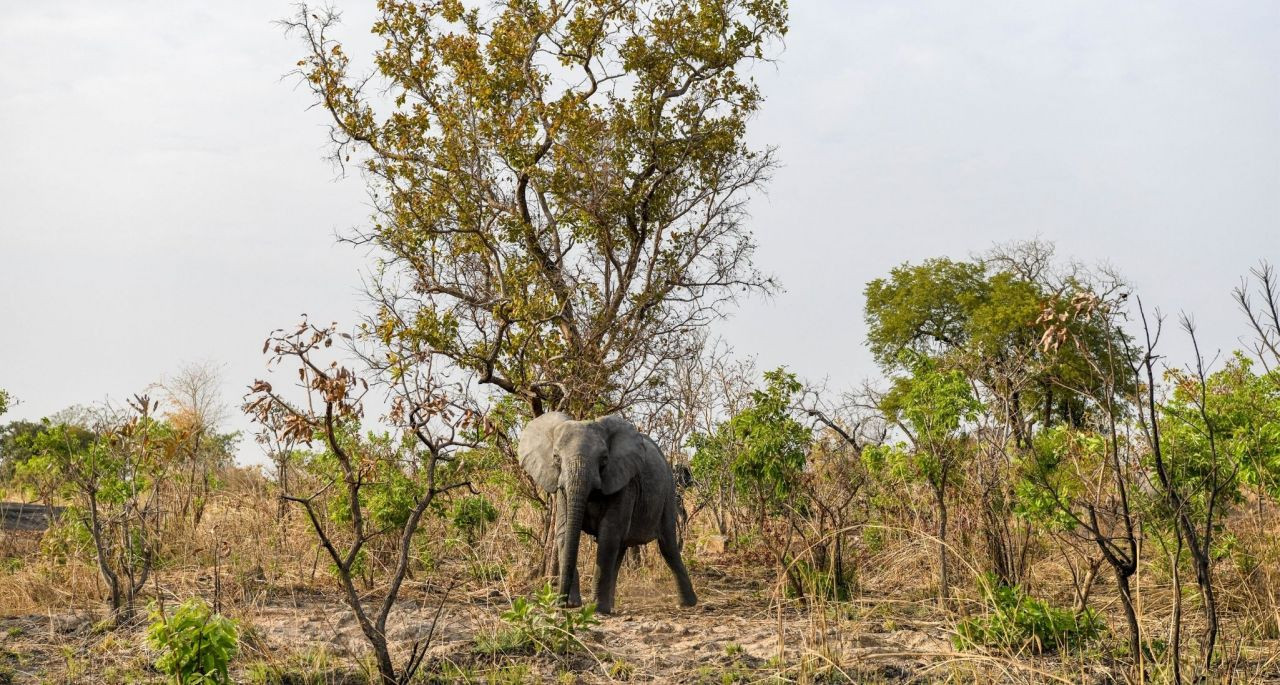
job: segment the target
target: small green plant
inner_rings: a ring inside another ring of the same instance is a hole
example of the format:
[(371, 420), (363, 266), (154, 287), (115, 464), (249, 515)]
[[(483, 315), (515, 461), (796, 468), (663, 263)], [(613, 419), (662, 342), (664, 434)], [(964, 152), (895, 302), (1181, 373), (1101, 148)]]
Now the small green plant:
[(622, 681), (629, 681), (635, 676), (636, 668), (632, 663), (622, 659), (617, 659), (610, 664), (609, 673), (609, 677), (615, 680)]
[(489, 562), (479, 560), (468, 563), (467, 568), (467, 572), (470, 577), (476, 581), (484, 583), (496, 582), (501, 580), (506, 576), (506, 571), (503, 565), (497, 562)]
[(746, 683), (755, 682), (760, 676), (742, 663), (736, 663), (728, 666), (723, 666), (707, 664), (701, 666), (692, 673), (689, 682), (695, 685), (736, 685), (740, 683)]
[(224, 685), (231, 682), (228, 673), (228, 664), (237, 651), (239, 633), (234, 621), (213, 612), (202, 599), (193, 598), (181, 604), (168, 618), (157, 608), (153, 608), (151, 615), (152, 622), (147, 633), (148, 644), (161, 653), (155, 664), (159, 671), (171, 677), (172, 681), (181, 685)]
[(74, 682), (85, 675), (87, 671), (87, 666), (84, 660), (78, 657), (75, 649), (68, 646), (60, 646), (60, 654), (64, 663), (64, 672), (67, 682)]
[(595, 603), (589, 603), (576, 610), (563, 610), (558, 607), (559, 593), (548, 582), (531, 597), (518, 597), (513, 600), (512, 607), (501, 615), (502, 620), (508, 625), (507, 629), (494, 638), (492, 643), (480, 646), (488, 651), (511, 651), (531, 648), (534, 652), (549, 651), (556, 653), (566, 653), (577, 643), (576, 632), (599, 622), (595, 615)]
[(342, 680), (345, 676), (342, 670), (334, 663), (335, 659), (324, 648), (313, 648), (302, 652), (288, 653), (283, 659), (255, 661), (246, 665), (244, 673), (245, 682), (255, 685), (325, 685)]
[(436, 670), (428, 672), (420, 672), (413, 682), (422, 685), (520, 685), (531, 682), (538, 682), (531, 672), (528, 665), (515, 663), (500, 665), (490, 669), (486, 669), (475, 666), (464, 666), (447, 660), (439, 663)]
[(1017, 651), (1027, 650), (1036, 653), (1054, 650), (1074, 650), (1098, 638), (1105, 632), (1105, 625), (1091, 608), (1078, 613), (1051, 606), (1045, 601), (1026, 596), (1018, 586), (1003, 585), (991, 574), (985, 574), (980, 580), (980, 587), (989, 606), (989, 614), (964, 619), (957, 625), (953, 643), (959, 649), (968, 649), (978, 646), (996, 647)]

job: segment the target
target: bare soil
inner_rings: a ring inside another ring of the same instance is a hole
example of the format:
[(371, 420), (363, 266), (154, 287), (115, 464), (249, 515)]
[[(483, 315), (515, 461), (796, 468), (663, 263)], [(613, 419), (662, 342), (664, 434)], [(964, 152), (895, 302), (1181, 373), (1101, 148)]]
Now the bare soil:
[[(456, 588), (440, 607), (441, 587), (411, 586), (391, 617), (389, 636), (401, 660), (414, 642), (430, 638), (429, 654), (422, 671), (424, 682), (451, 682), (469, 677), (475, 682), (553, 682), (602, 683), (622, 681), (676, 683), (793, 682), (934, 682), (948, 680), (1003, 682), (1060, 682), (1061, 663), (1029, 660), (1024, 663), (952, 651), (946, 624), (934, 620), (929, 602), (911, 603), (867, 596), (851, 603), (828, 603), (815, 610), (798, 602), (778, 602), (770, 579), (754, 576), (745, 568), (731, 574), (715, 568), (694, 571), (701, 604), (693, 608), (678, 608), (671, 580), (664, 568), (624, 568), (617, 613), (579, 635), (582, 647), (569, 654), (487, 653), (477, 647), (477, 636), (490, 635), (504, 627), (499, 615), (509, 606), (510, 589), (501, 584)], [(360, 665), (368, 651), (354, 618), (338, 597), (306, 588), (264, 588), (253, 599), (230, 611), (246, 629), (235, 673), (236, 682), (251, 681), (250, 663), (276, 664), (278, 673), (297, 673), (299, 679), (282, 682), (364, 683)], [(87, 612), (0, 619), (0, 667), (14, 683), (99, 683), (162, 682), (150, 663), (156, 657), (145, 645), (143, 626), (111, 630)], [(1076, 672), (1086, 682), (1111, 682), (1108, 670), (1095, 667)]]

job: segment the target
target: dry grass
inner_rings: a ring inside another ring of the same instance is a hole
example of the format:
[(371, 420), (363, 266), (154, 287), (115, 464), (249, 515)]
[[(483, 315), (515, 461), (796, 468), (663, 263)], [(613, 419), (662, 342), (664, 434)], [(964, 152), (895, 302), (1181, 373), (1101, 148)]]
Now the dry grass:
[[(849, 552), (856, 577), (856, 595), (844, 602), (788, 599), (767, 553), (748, 547), (714, 555), (686, 548), (701, 604), (693, 610), (677, 609), (671, 576), (654, 550), (624, 567), (619, 596), (620, 612), (582, 636), (582, 650), (571, 656), (488, 654), (476, 650), (476, 637), (501, 631), (499, 616), (513, 596), (527, 594), (541, 582), (539, 550), (516, 533), (514, 524), (537, 527), (534, 510), (503, 511), (498, 523), (470, 546), (457, 541), (441, 520), (431, 520), (422, 529), (421, 559), (392, 618), (391, 641), (400, 653), (431, 630), (437, 604), (446, 588), (453, 587), (434, 631), (428, 669), (444, 682), (466, 677), (502, 682), (563, 678), (567, 682), (1125, 682), (1123, 622), (1109, 575), (1098, 579), (1091, 601), (1111, 628), (1111, 635), (1083, 654), (1047, 655), (953, 650), (950, 640), (957, 619), (984, 611), (973, 584), (979, 552), (964, 545), (965, 530), (955, 536), (957, 596), (952, 608), (942, 610), (936, 602), (935, 541), (911, 522), (856, 532)], [(247, 630), (235, 673), (242, 682), (272, 682), (270, 674), (311, 674), (313, 683), (363, 682), (368, 666), (360, 639), (306, 523), (297, 512), (281, 523), (268, 486), (253, 473), (234, 471), (198, 523), (168, 511), (159, 565), (143, 601), (176, 602), (195, 594), (218, 602)], [(103, 587), (84, 549), (58, 558), (55, 531), (43, 541), (6, 534), (0, 541), (5, 566), (0, 573), (0, 670), (17, 682), (159, 682), (137, 628), (108, 630), (96, 625), (103, 616)], [(1259, 525), (1252, 519), (1233, 523), (1235, 547), (1218, 565), (1223, 611), (1223, 682), (1280, 682), (1280, 572), (1277, 517), (1272, 516)], [(1149, 553), (1135, 579), (1143, 628), (1149, 638), (1167, 639), (1173, 592), (1167, 567)], [(1027, 589), (1061, 607), (1072, 604), (1071, 573), (1051, 540), (1038, 540), (1033, 548)], [(1191, 659), (1202, 620), (1193, 582), (1184, 587), (1184, 640)], [(584, 537), (583, 584), (590, 588), (593, 545)], [(692, 521), (690, 540), (708, 536), (709, 516)], [(1167, 681), (1167, 664), (1153, 664), (1145, 675), (1148, 682)]]

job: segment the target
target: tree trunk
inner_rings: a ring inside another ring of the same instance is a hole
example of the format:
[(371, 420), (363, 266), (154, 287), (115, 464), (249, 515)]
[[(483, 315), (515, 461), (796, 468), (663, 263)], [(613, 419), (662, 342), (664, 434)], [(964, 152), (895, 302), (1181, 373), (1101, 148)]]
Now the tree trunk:
[(1182, 681), (1181, 666), (1181, 631), (1182, 609), (1182, 585), (1180, 573), (1180, 561), (1183, 544), (1181, 536), (1175, 535), (1177, 542), (1176, 552), (1171, 556), (1171, 561), (1173, 588), (1174, 595), (1170, 638), (1174, 679), (1175, 685), (1181, 685)]
[(1105, 560), (1101, 558), (1088, 560), (1088, 566), (1085, 572), (1084, 577), (1077, 582), (1075, 592), (1076, 597), (1073, 607), (1073, 611), (1078, 614), (1087, 609), (1092, 587), (1096, 579), (1101, 565)]
[(1046, 380), (1042, 382), (1042, 386), (1044, 393), (1043, 415), (1042, 422), (1044, 427), (1048, 428), (1052, 422), (1053, 396), (1052, 384)]
[(1015, 435), (1015, 444), (1020, 447), (1030, 447), (1030, 442), (1025, 425), (1021, 403), (1021, 394), (1017, 391), (1013, 391), (1010, 395), (1010, 419)]
[(833, 547), (833, 568), (835, 593), (838, 600), (844, 600), (852, 597), (852, 592), (847, 582), (844, 568), (843, 553), (843, 542), (844, 533), (840, 530), (836, 535)]
[[(278, 487), (283, 495), (289, 493), (288, 480), (288, 465), (287, 461), (288, 453), (277, 456)], [(281, 497), (278, 502), (277, 518), (278, 522), (282, 522), (287, 518), (288, 502)]]
[(1201, 648), (1202, 675), (1207, 678), (1212, 671), (1214, 659), (1214, 649), (1219, 629), (1216, 600), (1211, 575), (1211, 565), (1212, 561), (1206, 554), (1196, 554), (1194, 557), (1198, 584), (1202, 595), (1202, 601), (1206, 622)]
[(118, 621), (125, 621), (131, 618), (129, 611), (125, 609), (121, 590), (119, 577), (111, 567), (110, 553), (102, 526), (95, 492), (90, 491), (88, 495), (88, 505), (90, 522), (89, 529), (94, 543), (100, 574), (108, 587), (113, 618)]
[(1133, 574), (1127, 570), (1113, 566), (1129, 632), (1129, 645), (1132, 658), (1140, 671), (1143, 658), (1141, 642), (1141, 633), (1134, 606), (1129, 581), (1129, 577)]
[(939, 514), (938, 521), (938, 546), (940, 575), (939, 582), (939, 604), (944, 607), (948, 605), (950, 582), (947, 555), (946, 535), (947, 531), (948, 515), (945, 499), (945, 477), (939, 487), (935, 488), (935, 496)]
[(372, 640), (381, 683), (381, 685), (400, 685), (399, 680), (384, 639), (376, 641)]

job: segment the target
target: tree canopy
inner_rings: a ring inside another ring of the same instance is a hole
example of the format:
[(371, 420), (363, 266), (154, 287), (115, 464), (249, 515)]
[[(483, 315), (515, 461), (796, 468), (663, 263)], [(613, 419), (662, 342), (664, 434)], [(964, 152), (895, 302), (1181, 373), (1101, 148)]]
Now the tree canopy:
[[(1090, 407), (1104, 393), (1087, 359), (1106, 356), (1107, 349), (1117, 354), (1128, 346), (1128, 339), (1111, 318), (1082, 318), (1067, 315), (1079, 296), (1111, 300), (1123, 298), (1122, 281), (1110, 273), (1091, 274), (1071, 265), (1060, 273), (1051, 266), (1052, 247), (1035, 243), (998, 249), (979, 259), (966, 261), (938, 258), (893, 267), (888, 276), (871, 281), (865, 286), (867, 343), (878, 364), (888, 372), (907, 368), (922, 356), (932, 358), (947, 367), (962, 370), (983, 392), (983, 398), (1001, 415), (1023, 446), (1028, 446), (1036, 426), (1047, 427), (1061, 423), (1082, 427)], [(1044, 334), (1048, 318), (1071, 326), (1072, 345), (1050, 345)]]
[[(382, 363), (393, 376), (428, 355), (442, 355), (478, 379), (528, 400), (535, 413), (551, 406), (578, 411), (608, 411), (650, 399), (672, 362), (690, 354), (690, 331), (723, 314), (723, 307), (744, 291), (770, 290), (773, 283), (752, 266), (753, 241), (744, 223), (747, 191), (762, 184), (774, 164), (772, 150), (753, 149), (744, 142), (747, 122), (762, 98), (747, 72), (787, 30), (784, 0), (614, 1), (521, 0), (476, 10), (456, 0), (422, 3), (382, 0), (373, 32), (382, 40), (373, 77), (357, 76), (342, 45), (331, 37), (336, 15), (303, 8), (291, 26), (304, 37), (308, 52), (298, 69), (322, 108), (332, 114), (335, 157), (345, 163), (355, 154), (369, 181), (375, 208), (372, 224), (356, 238), (378, 247), (381, 257), (369, 288), (380, 305), (367, 326), (387, 348)], [(386, 88), (388, 103), (370, 93), (373, 80)]]

